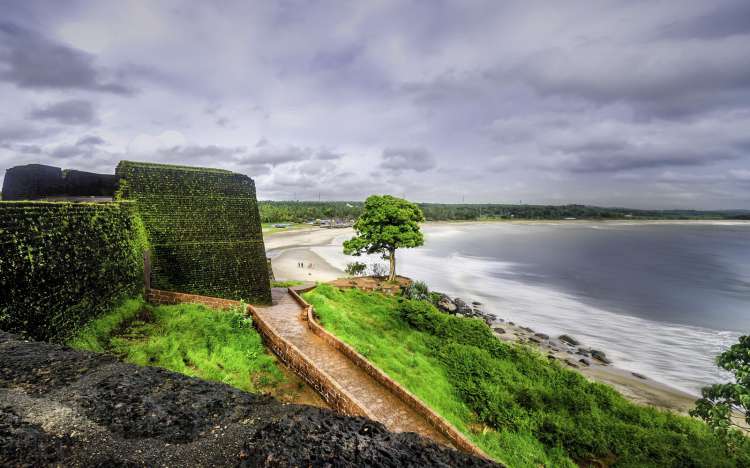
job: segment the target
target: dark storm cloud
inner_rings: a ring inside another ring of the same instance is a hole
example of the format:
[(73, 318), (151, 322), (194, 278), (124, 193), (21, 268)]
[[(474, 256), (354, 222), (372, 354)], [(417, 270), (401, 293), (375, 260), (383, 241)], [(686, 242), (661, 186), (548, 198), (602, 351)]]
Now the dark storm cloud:
[(58, 89), (77, 89), (120, 94), (130, 94), (134, 91), (128, 86), (106, 77), (103, 71), (96, 67), (95, 59), (92, 55), (46, 38), (37, 32), (22, 27), (11, 22), (3, 21), (0, 25), (0, 80), (10, 82), (21, 88)]
[[(424, 201), (508, 202), (605, 203), (621, 205), (707, 207), (740, 206), (750, 202), (746, 178), (750, 155), (746, 134), (750, 134), (750, 4), (743, 0), (632, 2), (621, 0), (550, 2), (507, 1), (375, 2), (187, 2), (160, 3), (29, 0), (4, 4), (0, 32), (0, 169), (20, 162), (54, 162), (56, 157), (92, 170), (116, 164), (116, 157), (226, 168), (255, 176), (260, 198), (352, 199), (374, 193), (393, 193)], [(95, 134), (70, 134), (71, 127), (95, 124)]]
[(385, 148), (382, 153), (382, 160), (380, 167), (386, 170), (397, 172), (406, 170), (425, 171), (434, 168), (436, 165), (435, 159), (429, 151), (424, 148)]
[(52, 120), (62, 124), (74, 125), (85, 124), (90, 124), (97, 121), (93, 105), (89, 101), (83, 100), (67, 100), (36, 109), (30, 112), (29, 116), (34, 119)]

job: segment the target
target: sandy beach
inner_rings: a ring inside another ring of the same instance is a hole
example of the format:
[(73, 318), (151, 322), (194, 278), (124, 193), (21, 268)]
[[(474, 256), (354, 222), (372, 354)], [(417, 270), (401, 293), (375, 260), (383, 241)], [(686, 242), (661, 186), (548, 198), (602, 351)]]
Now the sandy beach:
[[(339, 270), (328, 263), (321, 257), (311, 250), (311, 247), (329, 245), (332, 240), (341, 235), (353, 235), (353, 230), (349, 228), (341, 229), (331, 229), (312, 228), (308, 229), (274, 233), (263, 236), (268, 256), (272, 259), (272, 267), (275, 279), (280, 281), (291, 280), (316, 281), (325, 282), (334, 280), (344, 275), (343, 271)], [(299, 266), (300, 261), (305, 267)]]
[[(594, 359), (587, 359), (589, 366), (579, 362), (582, 356), (574, 354), (573, 349), (567, 349), (554, 339), (538, 343), (530, 338), (535, 334), (524, 327), (534, 327), (534, 323), (512, 324), (498, 321), (492, 328), (502, 328), (505, 332), (496, 334), (501, 340), (521, 342), (539, 349), (543, 354), (552, 356), (563, 365), (579, 372), (591, 380), (611, 385), (627, 398), (635, 403), (652, 406), (684, 414), (692, 407), (697, 397), (656, 381), (647, 376), (637, 376), (616, 366), (616, 361), (612, 366), (599, 363)], [(328, 245), (338, 236), (354, 234), (352, 229), (328, 229), (313, 228), (268, 234), (264, 239), (268, 255), (271, 260), (276, 280), (297, 280), (327, 282), (344, 276), (344, 272), (328, 263), (310, 248)], [(305, 267), (298, 266), (301, 261)], [(469, 301), (473, 298), (462, 298)]]

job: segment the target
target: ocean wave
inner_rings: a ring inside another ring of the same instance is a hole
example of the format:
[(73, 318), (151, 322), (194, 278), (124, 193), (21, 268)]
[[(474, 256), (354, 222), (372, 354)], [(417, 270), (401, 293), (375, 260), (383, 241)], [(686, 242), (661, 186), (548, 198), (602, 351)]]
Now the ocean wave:
[[(469, 300), (478, 300), (484, 304), (484, 310), (504, 319), (553, 336), (568, 334), (574, 336), (584, 344), (605, 351), (620, 368), (646, 375), (653, 379), (698, 396), (702, 387), (716, 382), (727, 381), (731, 376), (717, 367), (714, 362), (715, 356), (737, 341), (740, 333), (656, 321), (617, 313), (589, 305), (573, 295), (553, 288), (524, 281), (525, 276), (518, 274), (520, 264), (483, 257), (466, 256), (455, 253), (447, 255), (428, 249), (403, 250), (399, 258), (399, 273), (427, 282), (432, 289)], [(333, 265), (342, 268), (353, 259), (342, 254), (340, 244), (312, 249)], [(370, 264), (383, 261), (375, 256), (363, 256), (357, 260)]]

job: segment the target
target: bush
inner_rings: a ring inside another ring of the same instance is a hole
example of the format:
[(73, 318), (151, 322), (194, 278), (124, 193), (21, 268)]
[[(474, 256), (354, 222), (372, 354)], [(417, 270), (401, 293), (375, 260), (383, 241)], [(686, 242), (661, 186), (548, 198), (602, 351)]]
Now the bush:
[(416, 300), (428, 300), (430, 297), (430, 293), (428, 287), (426, 283), (421, 281), (416, 281), (411, 284), (406, 288), (402, 292), (403, 296), (409, 299)]
[(376, 263), (371, 265), (371, 272), (372, 276), (377, 277), (383, 277), (387, 275), (388, 269), (384, 264), (378, 263)]
[(367, 269), (367, 264), (360, 262), (351, 262), (346, 265), (344, 272), (348, 275), (351, 276), (363, 276)]

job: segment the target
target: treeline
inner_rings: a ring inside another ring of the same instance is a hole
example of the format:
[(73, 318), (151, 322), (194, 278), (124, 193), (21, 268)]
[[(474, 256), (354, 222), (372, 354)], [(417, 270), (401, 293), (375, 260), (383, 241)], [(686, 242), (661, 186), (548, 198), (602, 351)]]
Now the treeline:
[[(580, 219), (666, 219), (676, 220), (697, 219), (750, 219), (750, 211), (708, 211), (686, 210), (638, 210), (623, 208), (613, 208), (579, 205), (518, 205), (496, 204), (454, 204), (420, 203), (420, 207), (428, 221), (452, 221), (495, 219), (527, 219), (534, 220), (575, 218)], [(363, 202), (328, 201), (324, 202), (298, 201), (259, 201), (259, 207), (262, 223), (291, 222), (305, 222), (317, 219), (353, 219), (359, 216), (362, 209)]]

